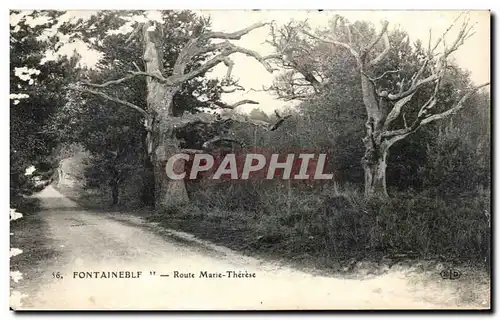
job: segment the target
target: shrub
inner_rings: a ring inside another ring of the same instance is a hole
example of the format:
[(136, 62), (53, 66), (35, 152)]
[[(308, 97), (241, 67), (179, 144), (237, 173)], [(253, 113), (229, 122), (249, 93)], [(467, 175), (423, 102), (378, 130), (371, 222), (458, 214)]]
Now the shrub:
[(489, 221), (485, 213), (489, 206), (489, 201), (484, 198), (458, 198), (448, 203), (443, 200), (421, 194), (400, 193), (385, 201), (374, 199), (366, 200), (358, 199), (357, 203), (351, 202), (352, 206), (337, 211), (335, 215), (330, 215), (321, 231), (330, 246), (329, 250), (342, 253), (353, 252), (381, 251), (386, 254), (395, 253), (408, 253), (417, 254), (421, 257), (438, 256), (472, 260), (483, 259), (489, 254)]
[[(459, 197), (447, 201), (427, 193), (407, 192), (394, 193), (390, 199), (365, 199), (361, 193), (354, 190), (339, 190), (330, 185), (324, 185), (323, 188), (282, 183), (261, 183), (249, 182), (244, 184), (224, 185), (215, 185), (210, 188), (205, 187), (193, 193), (197, 201), (187, 209), (177, 208), (169, 211), (201, 223), (216, 217), (224, 220), (229, 228), (250, 230), (257, 247), (262, 248), (273, 248), (273, 252), (281, 251), (288, 254), (298, 255), (307, 254), (332, 259), (366, 258), (406, 254), (415, 258), (449, 258), (473, 261), (484, 261), (489, 255), (490, 228), (487, 213), (490, 207), (489, 192), (483, 191), (481, 196), (469, 197)], [(198, 218), (194, 219), (195, 212), (199, 212)]]
[(257, 212), (262, 211), (259, 190), (259, 182), (249, 181), (234, 183), (230, 181), (226, 182), (212, 181), (205, 181), (194, 186), (191, 186), (189, 191), (191, 199), (200, 206), (206, 209), (218, 209), (234, 211), (242, 211)]

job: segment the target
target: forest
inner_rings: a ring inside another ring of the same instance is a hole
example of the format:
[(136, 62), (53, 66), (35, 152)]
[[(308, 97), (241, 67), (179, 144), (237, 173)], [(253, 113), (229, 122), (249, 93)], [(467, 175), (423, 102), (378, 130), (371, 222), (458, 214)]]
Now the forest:
[[(77, 175), (78, 185), (71, 187), (61, 185), (57, 188), (86, 206), (100, 209), (151, 212), (150, 219), (168, 227), (185, 231), (237, 250), (282, 256), (302, 261), (313, 260), (326, 267), (351, 259), (382, 259), (388, 256), (460, 261), (488, 266), (490, 253), (491, 169), (491, 120), (489, 83), (473, 83), (469, 71), (460, 67), (452, 57), (475, 33), (467, 13), (459, 14), (443, 35), (430, 32), (428, 40), (412, 39), (406, 31), (382, 20), (378, 26), (366, 21), (351, 21), (337, 14), (322, 28), (312, 28), (308, 21), (262, 22), (229, 32), (213, 31), (211, 19), (196, 12), (167, 10), (161, 11), (100, 11), (85, 18), (68, 19), (65, 11), (10, 12), (10, 208), (23, 208), (27, 197), (50, 183), (57, 186), (62, 178), (62, 164), (76, 154), (83, 154), (81, 176), (69, 170), (63, 174)], [(215, 155), (243, 149), (290, 153), (305, 150), (327, 154), (327, 170), (335, 175), (332, 181), (259, 180), (235, 181), (219, 180), (169, 180), (164, 170), (168, 157), (179, 152), (205, 152)], [(223, 100), (227, 94), (246, 91), (232, 72), (235, 53), (258, 62), (263, 71), (273, 74), (273, 85), (260, 88), (281, 103), (295, 102), (291, 107), (260, 110), (258, 101), (246, 99), (230, 104)], [(88, 48), (102, 53), (95, 67), (81, 64), (86, 52), (56, 56), (63, 43), (82, 41)], [(262, 28), (270, 32), (261, 40), (274, 48), (274, 53), (266, 56), (237, 44), (240, 39)], [(210, 70), (223, 65), (227, 71), (223, 77), (209, 76)], [(256, 105), (251, 112), (240, 111), (241, 105)], [(58, 58), (47, 59), (48, 52)]]

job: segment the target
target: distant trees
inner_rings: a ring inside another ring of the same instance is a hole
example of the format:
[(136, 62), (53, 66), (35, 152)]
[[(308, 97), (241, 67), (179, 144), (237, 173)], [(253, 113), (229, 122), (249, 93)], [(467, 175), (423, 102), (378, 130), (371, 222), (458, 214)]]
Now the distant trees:
[(435, 139), (426, 148), (427, 161), (421, 170), (423, 188), (437, 195), (444, 197), (469, 196), (476, 196), (483, 190), (488, 190), (491, 182), (490, 131), (490, 100), (488, 94), (480, 94), (471, 99), (472, 105), (465, 111), (439, 126)]
[[(85, 172), (86, 183), (87, 187), (105, 186), (109, 187), (112, 195), (112, 205), (118, 204), (121, 185), (132, 175), (140, 173), (143, 166), (142, 160), (143, 148), (143, 129), (139, 115), (135, 117), (120, 108), (110, 113), (110, 107), (102, 104), (98, 99), (87, 99), (83, 102), (80, 97), (73, 96), (71, 101), (61, 108), (55, 120), (63, 137), (60, 142), (67, 144), (77, 144), (83, 147), (91, 156), (87, 160)], [(141, 186), (137, 186), (137, 191), (140, 192)]]

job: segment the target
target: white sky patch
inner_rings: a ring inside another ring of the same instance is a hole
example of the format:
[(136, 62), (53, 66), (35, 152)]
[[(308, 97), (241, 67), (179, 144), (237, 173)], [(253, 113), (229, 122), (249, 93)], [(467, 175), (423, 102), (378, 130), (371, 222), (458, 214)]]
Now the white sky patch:
[(144, 23), (148, 21), (149, 19), (145, 16), (141, 14), (137, 14), (139, 15), (125, 16), (124, 15), (123, 19), (129, 22), (133, 23), (137, 22), (138, 23)]
[[(136, 23), (144, 23), (150, 21), (161, 23), (163, 22), (162, 16), (160, 11), (147, 11), (145, 15), (144, 14), (140, 14), (128, 16), (124, 16), (121, 18), (127, 22), (118, 29), (114, 30), (108, 30), (106, 34), (108, 35), (125, 34), (131, 33), (134, 29)], [(147, 31), (155, 31), (155, 26), (150, 26)]]
[[(84, 57), (80, 63), (81, 65), (91, 67), (96, 65), (102, 54), (94, 50), (90, 49), (88, 45), (82, 41), (77, 39), (70, 41), (69, 36), (58, 32), (58, 28), (65, 22), (75, 22), (79, 19), (87, 20), (98, 12), (94, 10), (70, 10), (58, 17), (58, 22), (53, 26), (44, 30), (41, 35), (36, 38), (39, 40), (44, 41), (53, 36), (58, 36), (60, 40), (56, 46), (58, 50), (48, 50), (45, 56), (40, 63), (42, 65), (49, 61), (54, 61), (64, 56), (68, 56), (70, 57), (76, 52), (80, 54)], [(10, 16), (10, 24), (15, 25), (24, 20), (29, 26), (43, 25), (50, 21), (48, 17), (40, 16), (35, 19), (31, 17), (27, 16), (32, 11), (24, 11), (19, 14), (13, 15)]]
[(15, 283), (18, 283), (19, 281), (19, 280), (23, 279), (23, 274), (19, 271), (11, 271), (10, 274), (10, 276)]
[(34, 166), (29, 166), (31, 167), (26, 168), (25, 172), (25, 176), (31, 176), (33, 173), (34, 171), (35, 173), (36, 169)]
[(16, 220), (22, 218), (23, 216), (23, 214), (19, 212), (15, 211), (17, 210), (15, 209), (10, 208), (10, 221)]
[(60, 58), (64, 56), (72, 57), (75, 53), (81, 54), (82, 59), (79, 63), (80, 66), (94, 67), (99, 61), (102, 55), (103, 54), (95, 50), (90, 49), (87, 44), (80, 40), (77, 39), (72, 42), (67, 42), (61, 44), (57, 51), (51, 50), (47, 50), (45, 57), (41, 58), (40, 65), (42, 65), (49, 61), (55, 61)]
[(34, 17), (28, 15), (32, 13), (33, 12), (31, 10), (27, 11), (21, 11), (21, 12), (17, 14), (13, 14), (9, 16), (9, 22), (11, 26), (16, 26), (19, 22), (23, 21), (27, 24), (33, 27), (41, 25), (44, 25), (51, 21), (49, 17), (41, 15), (35, 18)]
[(17, 248), (10, 248), (10, 257), (16, 256), (22, 253), (23, 251), (21, 249)]
[(32, 76), (35, 76), (40, 74), (40, 70), (35, 69), (26, 67), (16, 67), (14, 70), (14, 75), (20, 79), (24, 81), (29, 82), (29, 84), (33, 84), (33, 81)]
[(162, 16), (160, 11), (148, 11), (146, 14), (147, 18), (151, 21), (153, 21), (161, 23), (163, 21)]
[(109, 30), (105, 33), (108, 35), (127, 34), (133, 31), (134, 29), (133, 25), (137, 22), (132, 20), (130, 21), (128, 21), (118, 29), (114, 30)]
[(14, 93), (10, 93), (12, 94), (9, 94), (9, 99), (13, 100), (16, 99), (16, 100), (19, 99), (25, 99), (29, 98), (29, 95), (27, 94), (22, 93), (18, 94)]

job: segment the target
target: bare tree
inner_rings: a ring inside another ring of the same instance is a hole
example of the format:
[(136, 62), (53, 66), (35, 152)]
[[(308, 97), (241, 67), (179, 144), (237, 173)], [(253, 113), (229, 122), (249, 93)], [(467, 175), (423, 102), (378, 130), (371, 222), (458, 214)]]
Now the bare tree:
[[(230, 77), (234, 64), (230, 57), (233, 53), (241, 53), (256, 60), (269, 72), (274, 71), (268, 60), (274, 56), (263, 57), (256, 52), (236, 45), (228, 40), (238, 40), (253, 30), (266, 26), (269, 23), (257, 23), (238, 31), (230, 33), (220, 32), (205, 32), (193, 33), (193, 37), (185, 44), (177, 57), (171, 74), (166, 75), (163, 69), (163, 60), (161, 48), (161, 43), (165, 39), (162, 25), (154, 21), (138, 22), (128, 41), (139, 36), (143, 45), (143, 58), (145, 70), (141, 70), (136, 64), (137, 70), (132, 71), (125, 77), (100, 84), (82, 82), (74, 86), (73, 89), (93, 94), (114, 102), (138, 112), (144, 116), (146, 128), (148, 132), (146, 140), (148, 153), (154, 166), (156, 193), (156, 205), (160, 206), (188, 201), (187, 191), (183, 180), (169, 180), (165, 171), (165, 165), (170, 156), (181, 151), (178, 140), (175, 136), (175, 131), (194, 122), (210, 124), (214, 122), (227, 120), (244, 122), (263, 127), (270, 130), (275, 128), (277, 124), (251, 120), (246, 116), (232, 112), (224, 112), (220, 115), (204, 113), (193, 114), (187, 113), (181, 116), (174, 116), (172, 101), (182, 84), (205, 73), (221, 63), (227, 66), (226, 83), (235, 83)], [(147, 77), (147, 110), (128, 102), (101, 92), (99, 88), (117, 85), (135, 77)], [(258, 102), (250, 100), (243, 100), (230, 105), (225, 103), (217, 103), (216, 107), (232, 110), (243, 104), (257, 104)], [(197, 68), (190, 70), (186, 67), (196, 58), (208, 54), (212, 56)], [(225, 92), (242, 89), (236, 85), (234, 89), (229, 89)], [(216, 43), (212, 40), (225, 40)]]
[[(355, 60), (360, 79), (363, 101), (367, 115), (365, 135), (364, 140), (365, 152), (362, 162), (365, 174), (365, 196), (386, 196), (386, 162), (389, 149), (396, 142), (405, 138), (420, 128), (434, 121), (448, 117), (460, 111), (467, 99), (481, 88), (487, 86), (489, 82), (474, 87), (447, 110), (440, 112), (433, 112), (436, 108), (438, 94), (442, 88), (441, 84), (449, 65), (450, 55), (459, 49), (469, 37), (475, 33), (467, 15), (461, 22), (457, 36), (451, 43), (447, 43), (446, 35), (457, 23), (462, 14), (453, 22), (440, 38), (433, 43), (430, 30), (429, 35), (429, 44), (417, 70), (410, 79), (400, 81), (398, 92), (391, 92), (379, 86), (379, 81), (389, 74), (402, 72), (399, 70), (386, 70), (377, 76), (370, 76), (373, 71), (387, 57), (391, 47), (388, 31), (388, 22), (384, 22), (379, 33), (365, 45), (359, 47), (353, 42), (354, 37), (362, 38), (364, 35), (345, 19), (337, 14), (332, 23), (332, 33), (336, 34), (336, 28), (342, 28), (347, 37), (341, 40), (311, 33), (302, 25), (288, 25), (282, 28), (279, 35), (272, 28), (270, 41), (281, 54), (277, 61), (290, 71), (276, 80), (285, 82), (287, 90), (283, 90), (283, 85), (266, 88), (273, 90), (283, 99), (307, 99), (324, 88), (328, 81), (322, 74), (320, 69), (309, 67), (311, 63), (310, 59), (318, 58), (316, 53), (312, 52), (314, 46), (307, 43), (307, 39), (298, 37), (299, 32), (319, 44), (327, 44), (341, 50), (346, 50)], [(427, 86), (433, 86), (432, 92), (424, 104), (419, 105), (418, 115), (411, 123), (407, 123), (403, 109), (417, 92)], [(402, 127), (394, 127), (399, 122), (403, 123)], [(296, 54), (303, 50), (306, 54)]]

